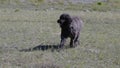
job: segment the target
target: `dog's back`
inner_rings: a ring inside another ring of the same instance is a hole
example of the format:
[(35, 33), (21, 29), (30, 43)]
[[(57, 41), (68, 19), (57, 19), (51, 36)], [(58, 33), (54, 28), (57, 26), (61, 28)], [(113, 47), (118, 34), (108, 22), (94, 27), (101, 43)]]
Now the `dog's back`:
[(75, 31), (80, 31), (83, 25), (83, 22), (80, 17), (74, 16), (73, 15), (72, 20), (70, 27), (72, 29)]

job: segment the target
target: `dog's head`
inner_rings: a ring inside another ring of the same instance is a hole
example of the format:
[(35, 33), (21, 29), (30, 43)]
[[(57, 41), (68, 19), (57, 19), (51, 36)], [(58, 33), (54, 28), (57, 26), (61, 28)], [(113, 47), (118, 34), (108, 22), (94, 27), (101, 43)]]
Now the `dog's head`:
[(61, 27), (63, 24), (70, 24), (72, 21), (72, 19), (70, 15), (68, 14), (62, 14), (58, 20), (57, 22), (60, 24)]

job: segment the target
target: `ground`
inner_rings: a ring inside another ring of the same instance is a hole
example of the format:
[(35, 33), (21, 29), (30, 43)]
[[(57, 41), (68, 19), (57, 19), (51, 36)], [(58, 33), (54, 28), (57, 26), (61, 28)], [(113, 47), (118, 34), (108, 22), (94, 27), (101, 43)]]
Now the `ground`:
[[(104, 12), (94, 11), (90, 11), (86, 12), (77, 10), (76, 11), (72, 10), (64, 10), (66, 11), (58, 10), (52, 10), (48, 11), (44, 10), (37, 10), (15, 9), (1, 8), (0, 11), (0, 68), (120, 68), (120, 12), (110, 11)], [(65, 48), (61, 50), (53, 48), (48, 48), (44, 50), (37, 49), (35, 50), (29, 50), (30, 48), (34, 48), (40, 45), (45, 46), (58, 46), (60, 41), (60, 28), (56, 21), (62, 13), (68, 13), (72, 15), (76, 15), (81, 17), (84, 22), (84, 26), (81, 33), (80, 39), (80, 45), (77, 46), (79, 47), (74, 48), (70, 48), (68, 47), (69, 43), (69, 38), (67, 41)]]

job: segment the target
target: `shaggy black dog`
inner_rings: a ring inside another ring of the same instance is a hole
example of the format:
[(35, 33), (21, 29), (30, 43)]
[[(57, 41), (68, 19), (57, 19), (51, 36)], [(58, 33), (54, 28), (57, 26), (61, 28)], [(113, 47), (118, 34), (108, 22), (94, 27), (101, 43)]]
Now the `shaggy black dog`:
[(58, 22), (61, 28), (61, 38), (60, 47), (63, 47), (67, 38), (70, 37), (71, 41), (70, 39), (70, 47), (74, 47), (78, 45), (79, 41), (78, 39), (79, 37), (82, 25), (83, 22), (82, 21), (79, 17), (75, 16), (71, 16), (68, 14), (62, 14), (58, 20), (57, 22)]

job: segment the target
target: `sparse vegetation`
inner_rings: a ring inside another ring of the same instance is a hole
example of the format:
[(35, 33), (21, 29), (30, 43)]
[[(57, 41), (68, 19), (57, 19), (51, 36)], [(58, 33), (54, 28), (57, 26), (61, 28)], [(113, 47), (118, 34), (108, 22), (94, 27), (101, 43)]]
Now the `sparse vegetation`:
[(30, 0), (32, 4), (36, 6), (37, 7), (45, 0)]
[[(0, 12), (0, 58), (0, 67), (3, 68), (12, 68), (16, 67), (23, 68), (40, 68), (38, 67), (53, 68), (93, 68), (119, 68), (120, 66), (120, 45), (119, 47), (120, 41), (119, 43), (120, 37), (120, 28), (119, 30), (120, 25), (119, 20), (120, 22), (120, 13), (118, 12), (110, 12), (112, 11), (106, 12), (93, 12), (73, 11), (74, 10), (68, 11), (52, 10), (48, 12), (43, 10), (39, 11), (31, 10), (27, 10), (19, 9), (20, 11), (16, 13), (13, 11), (16, 9), (1, 9)], [(56, 22), (56, 21), (61, 13), (69, 13), (73, 15), (76, 15), (81, 16), (84, 21), (84, 27), (80, 38), (81, 42), (79, 46), (75, 48), (70, 48), (66, 46), (70, 43), (68, 41), (66, 44), (65, 49), (61, 50), (62, 51), (51, 49), (51, 48), (47, 50), (43, 51), (42, 50), (28, 51), (29, 52), (23, 51), (22, 52), (19, 50), (33, 48), (39, 45), (45, 45), (43, 46), (50, 45), (58, 45), (60, 40), (60, 30), (59, 26)]]
[(15, 12), (19, 12), (20, 10), (19, 9), (15, 9)]
[(0, 3), (2, 7), (8, 7), (9, 6), (10, 8), (10, 4), (13, 8), (13, 6), (17, 7), (21, 8), (19, 7), (23, 8), (28, 7), (26, 8), (32, 7), (30, 8), (35, 8), (36, 10), (36, 8), (41, 10), (42, 9), (51, 9), (52, 8), (62, 10), (60, 9), (65, 10), (82, 10), (97, 11), (108, 11), (115, 10), (113, 11), (118, 10), (120, 9), (119, 5), (120, 7), (120, 0), (108, 0), (104, 1), (96, 0), (95, 2), (91, 3), (90, 1), (87, 3), (79, 3), (81, 2), (77, 3), (75, 1), (75, 4), (73, 0), (71, 4), (71, 1), (67, 0), (66, 1), (62, 0), (53, 0), (49, 1), (45, 0), (0, 0)]
[[(69, 1), (66, 2), (68, 3), (62, 3), (63, 0), (53, 2), (49, 2), (42, 0), (0, 0), (0, 68), (120, 68), (120, 6), (120, 0), (108, 0), (105, 2), (97, 2), (84, 4), (82, 3), (77, 4), (69, 3)], [(61, 50), (57, 49), (56, 46), (58, 46), (60, 39), (60, 30), (59, 26), (56, 21), (62, 13), (68, 13), (72, 15), (76, 15), (81, 17), (82, 18), (84, 22), (84, 26), (80, 37), (80, 44), (78, 47), (74, 48), (68, 48), (69, 40), (68, 38), (65, 48)], [(41, 44), (41, 48), (35, 48), (39, 46), (40, 46)]]

